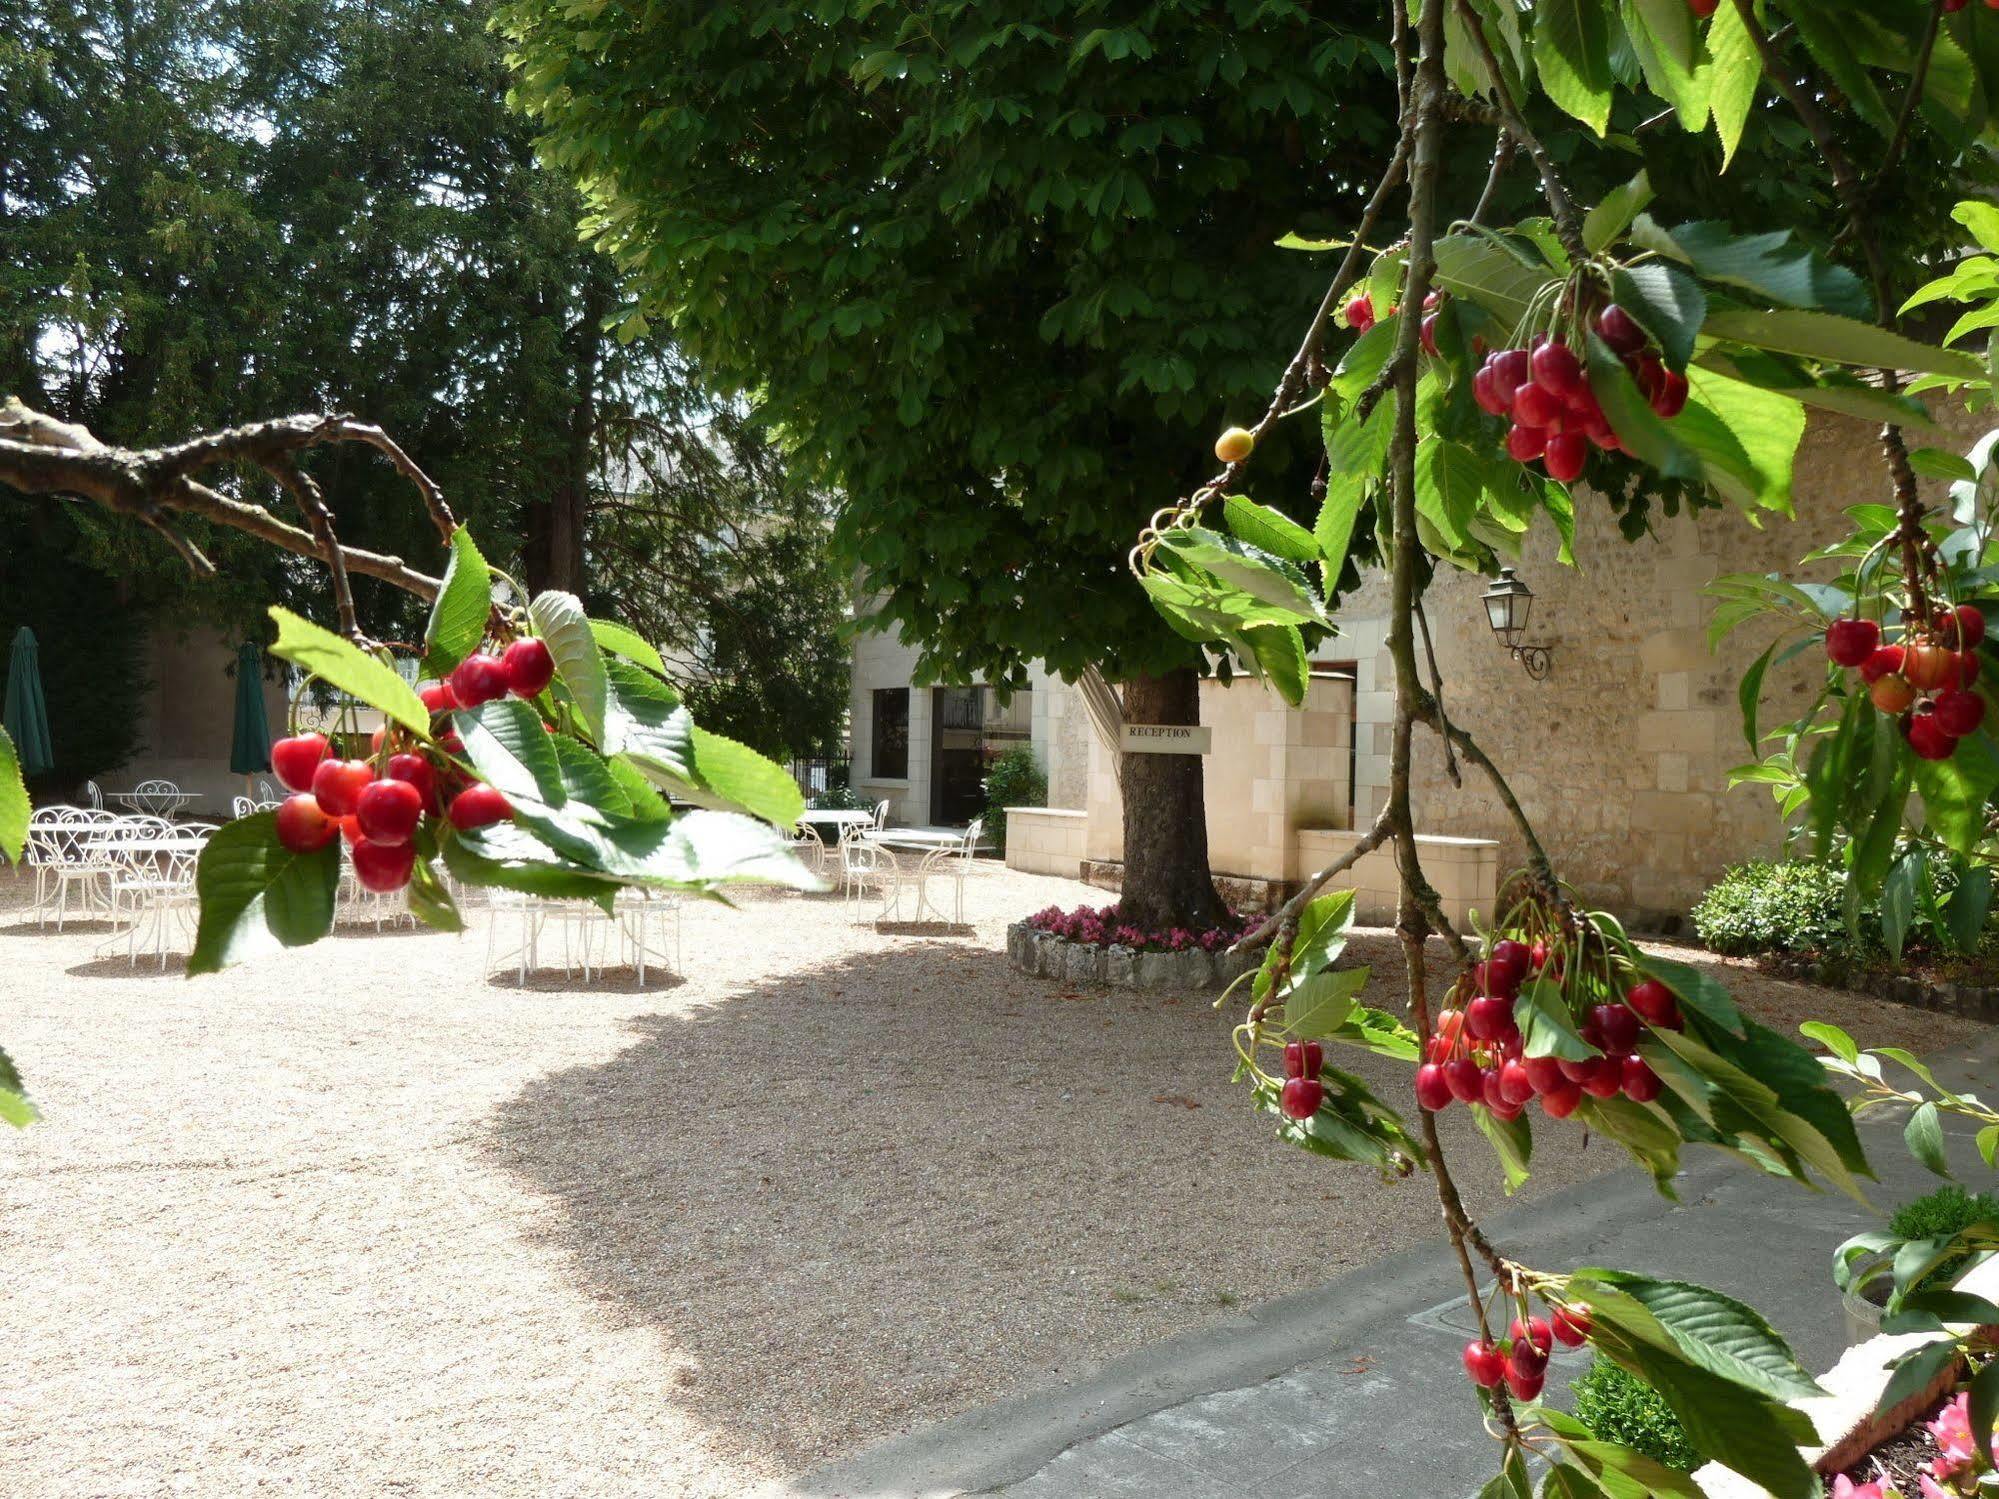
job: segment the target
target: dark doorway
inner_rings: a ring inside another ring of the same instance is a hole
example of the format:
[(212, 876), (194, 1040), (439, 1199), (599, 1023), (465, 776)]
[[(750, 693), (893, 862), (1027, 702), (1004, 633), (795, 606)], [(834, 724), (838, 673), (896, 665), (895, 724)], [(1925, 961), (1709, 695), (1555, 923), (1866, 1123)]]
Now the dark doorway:
[(1013, 745), (1028, 743), (1031, 737), (1031, 691), (1015, 691), (1003, 708), (996, 693), (988, 687), (933, 688), (931, 821), (939, 826), (962, 826), (985, 813), (984, 783), (992, 760)]

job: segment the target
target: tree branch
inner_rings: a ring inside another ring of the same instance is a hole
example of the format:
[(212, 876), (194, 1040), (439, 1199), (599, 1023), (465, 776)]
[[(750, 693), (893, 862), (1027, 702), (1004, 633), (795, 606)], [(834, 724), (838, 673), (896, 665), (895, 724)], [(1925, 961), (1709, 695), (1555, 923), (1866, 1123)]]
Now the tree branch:
[(1580, 263), (1588, 254), (1581, 227), (1581, 219), (1553, 161), (1542, 142), (1527, 123), (1508, 89), (1500, 62), (1485, 32), (1482, 19), (1466, 0), (1457, 0), (1457, 9), (1493, 81), (1494, 94), (1499, 114), (1509, 134), (1528, 152), (1539, 173), (1558, 237), (1573, 262)]
[[(286, 523), (262, 506), (227, 496), (196, 481), (190, 474), (212, 464), (240, 459), (256, 462), (298, 497), (298, 491), (273, 463), (284, 465), (301, 448), (336, 442), (358, 442), (383, 452), (417, 488), (430, 515), (446, 540), (456, 524), (435, 485), (381, 429), (340, 416), (299, 416), (208, 435), (166, 449), (138, 450), (108, 446), (83, 427), (34, 410), (11, 396), (0, 408), (0, 481), (29, 494), (76, 496), (137, 519), (159, 533), (199, 576), (213, 575), (213, 565), (173, 523), (187, 515), (254, 537), (283, 550), (384, 581), (426, 600), (436, 597), (441, 580), (409, 568), (401, 558), (335, 543), (331, 554), (320, 535)], [(301, 502), (310, 522), (310, 504)]]

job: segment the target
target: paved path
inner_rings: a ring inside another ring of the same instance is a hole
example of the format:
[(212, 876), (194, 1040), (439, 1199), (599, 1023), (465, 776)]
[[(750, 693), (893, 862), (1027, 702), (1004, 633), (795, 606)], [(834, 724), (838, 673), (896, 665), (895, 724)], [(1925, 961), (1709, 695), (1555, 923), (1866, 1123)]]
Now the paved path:
[[(1277, 1301), (1228, 1324), (1163, 1343), (1107, 1366), (1082, 1382), (973, 1412), (807, 1475), (791, 1491), (817, 1499), (891, 1499), (989, 1492), (1010, 1499), (1300, 1499), (1359, 1494), (1445, 1499), (1474, 1493), (1492, 1472), (1492, 1445), (1480, 1437), (1456, 1358), (1471, 1322), (1455, 1262), (1442, 1246), (1413, 1250)], [(1579, 1185), (1498, 1219), (1494, 1238), (1524, 1261), (1548, 1267), (1602, 1262), (1710, 1284), (1743, 1297), (1770, 1316), (1811, 1369), (1829, 1367), (1845, 1343), (1838, 1297), (1829, 1280), (1832, 1248), (1874, 1220), (1854, 1202), (1762, 1176), (1713, 1151), (1690, 1151), (1677, 1206), (1664, 1202), (1634, 1170)], [(1881, 1180), (1872, 1197), (1888, 1208), (1935, 1185), (1900, 1144), (1901, 1118), (1880, 1115), (1862, 1131)], [(1999, 1066), (1999, 1032), (1939, 1064), (1940, 1078), (1990, 1090)], [(1983, 1173), (1966, 1130), (1952, 1130), (1952, 1159), (1967, 1182)], [(1587, 1365), (1587, 1351), (1558, 1351), (1551, 1388)], [(1575, 1137), (1543, 1133), (1541, 1146)]]

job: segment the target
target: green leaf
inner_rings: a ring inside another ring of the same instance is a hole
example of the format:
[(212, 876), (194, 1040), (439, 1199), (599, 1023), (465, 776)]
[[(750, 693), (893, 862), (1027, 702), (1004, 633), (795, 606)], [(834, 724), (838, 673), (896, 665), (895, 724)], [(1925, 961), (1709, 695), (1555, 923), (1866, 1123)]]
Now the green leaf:
[[(1420, 1056), (1420, 1044), (1415, 1032), (1387, 1012), (1362, 1005), (1355, 1005), (1347, 1020), (1323, 1039), (1354, 1046), (1378, 1055), (1413, 1063)], [(1992, 1131), (1999, 1135), (1999, 1125)]]
[(1289, 965), (1293, 974), (1313, 972), (1330, 966), (1344, 952), (1355, 917), (1357, 892), (1347, 889), (1316, 896), (1299, 912), (1296, 933), (1291, 943)]
[(1634, 178), (1609, 192), (1586, 216), (1583, 231), (1586, 247), (1593, 253), (1601, 251), (1621, 237), (1637, 214), (1652, 201), (1654, 194), (1647, 172), (1641, 170)]
[(1301, 633), (1297, 627), (1289, 624), (1247, 626), (1241, 633), (1252, 650), (1255, 667), (1292, 707), (1297, 707), (1303, 703), (1309, 680), (1309, 664)]
[(469, 833), (447, 832), (441, 840), (444, 862), (453, 875), (466, 884), (498, 888), (555, 899), (586, 899), (609, 910), (618, 886), (596, 873), (554, 854), (541, 842), (512, 824), (502, 823)]
[(1823, 311), (1863, 320), (1873, 317), (1872, 302), (1859, 276), (1829, 261), (1787, 231), (1741, 235), (1722, 222), (1702, 221), (1682, 225), (1649, 241), (1652, 245), (1687, 261), (1703, 281), (1736, 287), (1781, 307)]
[(281, 948), (311, 944), (331, 931), (341, 856), (339, 838), (312, 853), (298, 854), (285, 849), (277, 839), (274, 809), (231, 820), (209, 837), (200, 855), (196, 875), (199, 915), (197, 937), (186, 968), (189, 975), (209, 973)]
[(1609, 58), (1608, 30), (1600, 0), (1539, 0), (1534, 9), (1533, 57), (1542, 88), (1552, 102), (1602, 136), (1608, 123), (1613, 84)]
[(1926, 1100), (1913, 1111), (1905, 1128), (1905, 1142), (1912, 1156), (1934, 1174), (1947, 1179), (1951, 1176), (1945, 1152), (1944, 1138), (1937, 1103)]
[(30, 803), (22, 775), (18, 755), (10, 735), (0, 726), (0, 857), (18, 865), (24, 856), (27, 830), (31, 815)]
[(268, 611), (278, 628), (277, 640), (271, 648), (271, 653), (298, 666), (404, 726), (420, 738), (429, 739), (431, 714), (413, 688), (393, 669), (350, 642), (276, 605)]
[(694, 785), (733, 806), (782, 828), (790, 828), (804, 810), (804, 799), (790, 772), (749, 747), (727, 737), (695, 726), (692, 731)]
[(694, 752), (692, 719), (676, 694), (667, 684), (626, 662), (614, 659), (605, 662), (609, 691), (603, 747), (609, 753), (625, 755), (650, 777), (676, 784), (692, 784)]
[(1953, 851), (1967, 857), (1974, 853), (1984, 834), (1986, 801), (1999, 786), (1999, 755), (1995, 755), (1989, 737), (1981, 732), (1959, 740), (1952, 757), (1942, 761), (1917, 760), (1912, 768), (1913, 786), (1921, 797), (1927, 827)]
[(1918, 881), (1928, 881), (1927, 864), (1920, 846), (1912, 846), (1894, 863), (1883, 883), (1880, 906), (1883, 935), (1892, 956), (1899, 961), (1916, 906)]
[(1958, 1362), (1960, 1354), (1955, 1340), (1944, 1338), (1919, 1347), (1899, 1360), (1883, 1390), (1876, 1407), (1876, 1415), (1883, 1415), (1928, 1389)]
[(1696, 64), (1705, 59), (1685, 0), (1621, 0), (1625, 31), (1639, 62), (1647, 86), (1672, 106), (1682, 129), (1693, 135), (1704, 129), (1710, 113), (1708, 84)]
[(1706, 477), (1718, 491), (1742, 508), (1759, 506), (1790, 514), (1792, 506), (1791, 484), (1796, 454), (1806, 427), (1806, 411), (1797, 400), (1699, 367), (1689, 368), (1690, 397), (1682, 416), (1671, 425), (1675, 436), (1698, 454)]
[(1666, 364), (1676, 370), (1685, 370), (1707, 313), (1708, 299), (1697, 280), (1671, 261), (1658, 258), (1628, 267), (1619, 267), (1611, 274), (1615, 300), (1659, 345)]
[(1953, 945), (1961, 954), (1974, 955), (1980, 942), (1992, 904), (1993, 874), (1990, 865), (1968, 861), (1960, 871), (1958, 884), (1945, 907), (1945, 926)]
[(1600, 1050), (1583, 1039), (1575, 1027), (1560, 986), (1546, 977), (1537, 977), (1523, 988), (1515, 1001), (1514, 1016), (1523, 1036), (1523, 1055), (1530, 1057), (1552, 1057), (1581, 1062), (1602, 1055)]
[[(1590, 1267), (1572, 1272), (1571, 1285), (1586, 1283), (1581, 1292), (1595, 1310), (1602, 1302), (1594, 1287), (1607, 1286), (1641, 1306), (1681, 1355), (1718, 1376), (1782, 1401), (1818, 1397), (1826, 1393), (1797, 1359), (1782, 1336), (1754, 1309), (1716, 1290), (1688, 1282), (1660, 1279), (1613, 1269)], [(1619, 1313), (1619, 1325), (1635, 1335), (1656, 1341), (1653, 1330), (1626, 1310)]]
[(1978, 360), (1957, 351), (1938, 348), (1890, 331), (1834, 313), (1788, 309), (1761, 311), (1746, 309), (1710, 310), (1704, 330), (1710, 336), (1739, 341), (1759, 348), (1859, 367), (1882, 367), (1939, 374), (1962, 379), (1977, 379), (1983, 372)]
[(1808, 5), (1800, 7), (1798, 16), (1785, 15), (1795, 26), (1800, 40), (1839, 90), (1854, 113), (1885, 136), (1893, 131), (1893, 118), (1868, 68), (1852, 47), (1847, 19), (1832, 8)]
[(1969, 1383), (1969, 1419), (1975, 1446), (1979, 1451), (1990, 1451), (1995, 1424), (1999, 1424), (1999, 1359), (1989, 1359)]
[(1605, 1491), (1590, 1475), (1581, 1468), (1564, 1464), (1558, 1464), (1550, 1468), (1544, 1476), (1540, 1492), (1541, 1499), (1603, 1499)]
[(1641, 952), (1636, 965), (1647, 977), (1657, 978), (1673, 992), (1683, 1009), (1698, 1014), (1712, 1024), (1736, 1035), (1744, 1033), (1745, 1020), (1726, 988), (1702, 970), (1674, 961)]
[(618, 623), (593, 618), (588, 622), (591, 632), (600, 648), (626, 658), (663, 677), (667, 674), (664, 663), (657, 649), (632, 630)]
[(1430, 520), (1455, 554), (1469, 542), (1469, 526), (1479, 511), (1486, 480), (1486, 463), (1465, 446), (1433, 435), (1421, 439), (1415, 459), (1416, 503), (1418, 514)]
[(1295, 622), (1328, 624), (1325, 614), (1311, 594), (1302, 575), (1290, 563), (1220, 533), (1198, 527), (1171, 531), (1159, 539), (1161, 549), (1258, 601), (1284, 611)]
[(1657, 1190), (1668, 1199), (1678, 1198), (1674, 1180), (1679, 1168), (1680, 1135), (1657, 1111), (1620, 1097), (1601, 1099), (1585, 1096), (1576, 1113), (1586, 1126), (1619, 1143), (1652, 1176)]
[(1666, 1468), (1654, 1460), (1617, 1443), (1593, 1440), (1591, 1431), (1567, 1413), (1539, 1406), (1533, 1408), (1535, 1416), (1554, 1433), (1570, 1456), (1593, 1474), (1612, 1499), (1705, 1499), (1705, 1492), (1688, 1474)]
[(1738, 687), (1738, 700), (1741, 713), (1744, 736), (1752, 753), (1759, 751), (1758, 716), (1762, 686), (1777, 645), (1773, 641), (1746, 671)]
[(569, 800), (556, 750), (538, 712), (529, 703), (504, 697), (470, 709), (454, 710), (453, 719), (463, 741), (466, 755), (483, 778), (514, 803), (538, 803), (550, 807), (561, 807)]
[(1284, 1000), (1283, 1018), (1289, 1033), (1300, 1039), (1325, 1039), (1333, 1037), (1348, 1020), (1355, 1007), (1355, 999), (1368, 982), (1371, 970), (1368, 966), (1344, 970), (1321, 970), (1291, 984)]
[(608, 695), (606, 667), (587, 616), (575, 595), (549, 590), (536, 597), (528, 608), (531, 620), (554, 659), (558, 678), (564, 687), (589, 739), (603, 741)]
[(440, 680), (477, 649), (485, 635), (491, 608), (491, 580), (488, 565), (474, 542), (469, 527), (461, 525), (453, 532), (450, 556), (438, 596), (434, 602), (425, 631), (425, 671)]
[(1271, 554), (1302, 564), (1319, 560), (1320, 552), (1313, 535), (1281, 512), (1240, 495), (1230, 495), (1224, 499), (1224, 513), (1231, 532), (1240, 540)]
[(1479, 234), (1459, 234), (1440, 237), (1435, 244), (1436, 284), (1453, 295), (1469, 298), (1509, 325), (1520, 322), (1543, 289), (1560, 278), (1546, 264), (1533, 264)]
[(1485, 1106), (1479, 1105), (1472, 1108), (1473, 1120), (1491, 1145), (1502, 1167), (1505, 1193), (1510, 1196), (1529, 1179), (1532, 1147), (1531, 1126), (1524, 1112), (1512, 1120), (1501, 1119)]
[(1725, 172), (1738, 146), (1762, 75), (1760, 54), (1743, 18), (1733, 4), (1722, 4), (1711, 21), (1705, 38), (1710, 61), (1700, 70), (1714, 124), (1722, 146), (1722, 167)]
[(1678, 440), (1669, 425), (1658, 417), (1638, 389), (1627, 368), (1599, 337), (1592, 332), (1588, 338), (1588, 374), (1590, 387), (1624, 448), (1634, 457), (1667, 476), (1698, 482), (1706, 480), (1706, 473), (1699, 455)]
[(1849, 1034), (1839, 1027), (1828, 1022), (1806, 1021), (1799, 1025), (1800, 1032), (1824, 1045), (1830, 1053), (1851, 1064), (1858, 1059), (1859, 1052), (1857, 1044)]
[(24, 1128), (38, 1119), (38, 1112), (28, 1096), (19, 1071), (4, 1050), (0, 1050), (0, 1119), (17, 1128)]
[(407, 888), (407, 905), (411, 914), (432, 929), (450, 933), (462, 932), (465, 928), (464, 920), (449, 890), (439, 878), (428, 858), (420, 857), (413, 866), (411, 880)]
[(1976, 1137), (1975, 1143), (1982, 1159), (1989, 1168), (1999, 1168), (1999, 1125), (1992, 1125), (1980, 1130)]
[(1920, 476), (1975, 484), (1979, 473), (1969, 461), (1959, 454), (1935, 448), (1925, 447), (1911, 450), (1907, 456), (1912, 470)]
[(1327, 1065), (1320, 1075), (1327, 1091), (1321, 1109), (1307, 1121), (1295, 1121), (1281, 1114), (1278, 1087), (1268, 1080), (1258, 1081), (1253, 1095), (1258, 1109), (1279, 1116), (1278, 1138), (1319, 1155), (1371, 1165), (1385, 1180), (1403, 1176), (1425, 1157), (1421, 1146), (1408, 1132), (1398, 1115), (1374, 1096), (1362, 1079)]

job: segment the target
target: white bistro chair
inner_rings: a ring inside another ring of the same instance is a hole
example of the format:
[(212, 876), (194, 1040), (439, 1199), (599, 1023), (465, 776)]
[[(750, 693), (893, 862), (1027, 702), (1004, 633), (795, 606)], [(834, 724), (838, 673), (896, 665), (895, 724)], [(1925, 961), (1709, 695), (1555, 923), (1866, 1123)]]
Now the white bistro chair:
[(844, 899), (852, 910), (872, 891), (880, 896), (883, 903), (881, 916), (885, 916), (900, 885), (900, 869), (892, 852), (869, 838), (871, 829), (865, 824), (853, 824), (843, 828), (838, 847)]
[(972, 869), (983, 831), (983, 818), (971, 821), (961, 840), (925, 854), (914, 875), (918, 890), (917, 907), (919, 915), (926, 903), (942, 917), (943, 907), (928, 900), (928, 881), (933, 878), (950, 879), (953, 891), (953, 925), (964, 926), (964, 903), (965, 879)]

